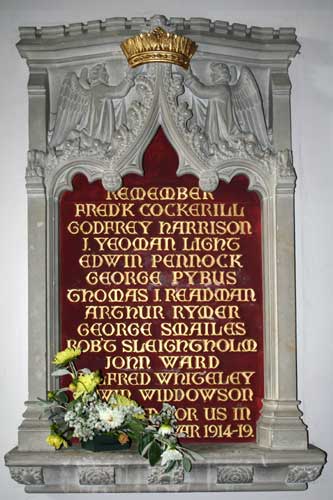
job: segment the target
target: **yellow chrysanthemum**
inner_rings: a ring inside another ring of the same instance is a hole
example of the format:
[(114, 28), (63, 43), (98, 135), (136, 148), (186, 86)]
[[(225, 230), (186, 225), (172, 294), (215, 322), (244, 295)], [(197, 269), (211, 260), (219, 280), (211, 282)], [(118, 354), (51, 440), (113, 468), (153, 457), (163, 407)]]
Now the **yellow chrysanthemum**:
[(59, 449), (62, 445), (63, 446), (66, 448), (68, 447), (68, 442), (63, 438), (59, 435), (54, 433), (51, 433), (46, 439), (47, 444), (54, 447), (55, 449)]
[(134, 416), (134, 418), (142, 420), (145, 419), (145, 415), (143, 410), (142, 413), (136, 413), (132, 416)]
[(138, 406), (136, 402), (122, 395), (118, 394), (116, 394), (115, 397), (116, 400), (118, 405), (121, 406)]
[[(119, 406), (127, 406), (138, 407), (138, 403), (137, 402), (126, 397), (122, 395), (118, 394), (114, 394), (114, 396), (116, 400), (116, 404)], [(144, 411), (141, 412), (143, 413), (135, 413), (133, 416), (138, 419), (143, 419), (145, 418)]]
[(86, 393), (93, 393), (98, 384), (100, 384), (102, 380), (98, 371), (95, 371), (87, 374), (80, 374), (77, 381), (76, 385), (76, 389), (74, 393), (73, 394), (74, 399), (76, 399), (82, 395)]
[(81, 354), (81, 350), (80, 349), (66, 348), (66, 349), (57, 353), (54, 358), (52, 362), (53, 364), (60, 365), (66, 365), (71, 361), (77, 358)]
[(68, 388), (71, 392), (75, 392), (77, 388), (77, 387), (76, 383), (73, 382), (69, 384)]

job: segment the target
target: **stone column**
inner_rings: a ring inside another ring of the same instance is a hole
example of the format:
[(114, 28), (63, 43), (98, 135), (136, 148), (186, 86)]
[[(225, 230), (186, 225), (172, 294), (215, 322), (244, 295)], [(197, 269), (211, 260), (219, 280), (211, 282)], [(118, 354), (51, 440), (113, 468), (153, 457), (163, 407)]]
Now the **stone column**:
[(270, 331), (265, 331), (265, 394), (261, 416), (257, 425), (257, 441), (260, 446), (276, 449), (306, 449), (308, 445), (307, 429), (301, 418), (302, 414), (298, 408), (297, 391), (295, 287), (294, 196), (296, 177), (291, 158), (290, 101), (290, 82), (287, 71), (283, 73), (272, 73), (273, 126), (273, 140), (275, 149), (279, 151), (276, 167), (275, 188), (271, 199), (263, 202), (269, 206), (270, 219), (266, 228), (269, 234), (271, 248), (270, 263), (270, 289), (266, 290), (265, 299), (269, 302), (270, 318), (264, 327)]
[(28, 399), (23, 421), (19, 428), (18, 437), (18, 445), (20, 450), (38, 450), (48, 448), (45, 439), (48, 434), (48, 421), (40, 418), (41, 408), (36, 401), (38, 397), (45, 397), (47, 388), (47, 353), (46, 336), (47, 328), (46, 319), (47, 315), (46, 304), (47, 291), (46, 286), (46, 272), (47, 268), (46, 255), (46, 200), (44, 180), (44, 165), (47, 142), (47, 120), (48, 84), (46, 70), (31, 68), (30, 77), (28, 85), (29, 97), (29, 141), (28, 164), (26, 172), (26, 184), (28, 200), (28, 295), (29, 299), (28, 308)]
[(291, 84), (287, 68), (278, 72), (272, 72), (271, 77), (272, 107), (272, 118), (273, 140), (273, 146), (276, 151), (279, 151), (287, 149), (292, 149), (291, 136), (291, 123), (290, 102)]

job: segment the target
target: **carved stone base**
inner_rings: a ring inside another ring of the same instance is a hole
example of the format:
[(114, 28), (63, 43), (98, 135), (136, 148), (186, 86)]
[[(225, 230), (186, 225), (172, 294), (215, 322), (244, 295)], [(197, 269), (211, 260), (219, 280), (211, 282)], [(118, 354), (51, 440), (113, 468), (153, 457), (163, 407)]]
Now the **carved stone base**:
[(18, 432), (18, 449), (21, 451), (48, 451), (49, 447), (45, 441), (50, 432), (50, 428), (48, 420), (44, 418), (41, 418), (41, 406), (36, 402), (30, 402), (25, 402), (26, 409), (23, 415), (23, 421), (19, 427)]
[(25, 491), (33, 493), (88, 492), (145, 492), (172, 491), (176, 492), (197, 491), (226, 491), (303, 490), (307, 488), (307, 483), (316, 479), (320, 474), (326, 459), (325, 453), (317, 448), (311, 446), (308, 450), (284, 451), (262, 449), (254, 444), (194, 446), (192, 447), (202, 455), (202, 460), (198, 460), (190, 473), (185, 473), (182, 469), (165, 473), (161, 467), (152, 468), (133, 450), (94, 453), (74, 447), (68, 450), (37, 452), (20, 451), (16, 448), (6, 455), (5, 460), (13, 480), (25, 485)]
[(298, 401), (282, 401), (264, 400), (260, 418), (257, 424), (257, 439), (259, 446), (279, 450), (306, 450), (308, 446), (308, 437), (307, 428), (301, 419), (302, 413), (298, 407)]

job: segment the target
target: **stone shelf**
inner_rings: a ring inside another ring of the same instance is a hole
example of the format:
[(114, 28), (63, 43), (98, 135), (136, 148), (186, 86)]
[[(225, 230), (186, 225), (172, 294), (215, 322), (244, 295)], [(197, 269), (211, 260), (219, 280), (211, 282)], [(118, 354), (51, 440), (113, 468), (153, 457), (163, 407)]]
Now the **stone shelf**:
[(225, 491), (306, 490), (308, 482), (315, 480), (320, 474), (325, 462), (325, 453), (312, 445), (308, 450), (273, 450), (261, 448), (254, 444), (228, 445), (201, 445), (191, 446), (191, 448), (201, 454), (203, 459), (195, 462), (191, 473), (185, 473), (181, 468), (166, 474), (160, 467), (151, 467), (132, 449), (119, 452), (90, 452), (77, 447), (66, 450), (41, 452), (19, 451), (16, 447), (6, 455), (5, 460), (13, 479), (24, 486), (27, 493), (56, 493), (156, 492)]

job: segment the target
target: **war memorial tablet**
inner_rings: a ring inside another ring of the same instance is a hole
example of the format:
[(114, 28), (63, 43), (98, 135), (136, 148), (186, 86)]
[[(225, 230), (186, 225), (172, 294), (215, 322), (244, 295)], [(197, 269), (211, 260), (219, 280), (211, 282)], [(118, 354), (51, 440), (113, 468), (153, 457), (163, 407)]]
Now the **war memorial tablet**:
[[(294, 192), (296, 179), (290, 148), (290, 83), (287, 68), (299, 49), (294, 28), (259, 28), (198, 18), (118, 18), (45, 28), (21, 28), (18, 48), (30, 69), (29, 90), (30, 144), (26, 176), (28, 196), (29, 248), (29, 400), (18, 435), (18, 447), (5, 455), (12, 477), (30, 492), (216, 491), (233, 490), (301, 490), (318, 477), (325, 462), (325, 453), (308, 444), (308, 434), (297, 401), (294, 248)], [(104, 412), (117, 393), (127, 405), (132, 398), (143, 408), (148, 419), (161, 414), (166, 403), (174, 406), (180, 442), (196, 455), (191, 473), (187, 458), (169, 466), (166, 455), (180, 456), (176, 444), (163, 447), (162, 461), (143, 458), (153, 444), (145, 439), (139, 442), (139, 456), (135, 449), (94, 453), (74, 441), (69, 449), (65, 430), (55, 451), (48, 448), (49, 421), (41, 417), (38, 399), (68, 393), (69, 373), (62, 364), (56, 378), (52, 374), (56, 352), (68, 349), (77, 360), (69, 368), (79, 374), (70, 386), (76, 401), (80, 376), (99, 373), (96, 397)]]
[(254, 441), (256, 424), (263, 395), (263, 366), (260, 199), (254, 192), (247, 191), (248, 179), (239, 176), (229, 184), (222, 183), (214, 193), (207, 193), (200, 190), (193, 176), (176, 177), (177, 157), (160, 130), (143, 157), (144, 176), (129, 175), (125, 178), (123, 187), (115, 193), (106, 192), (99, 181), (90, 184), (83, 175), (73, 178), (73, 190), (63, 194), (60, 204), (61, 319), (62, 347), (79, 347), (84, 354), (81, 361), (104, 372), (104, 382), (100, 390), (106, 401), (114, 388), (131, 397), (151, 411), (159, 408), (162, 402), (170, 402), (178, 407), (177, 414), (181, 429), (187, 433), (189, 439), (199, 441)]

